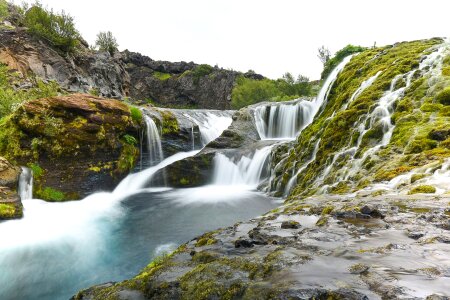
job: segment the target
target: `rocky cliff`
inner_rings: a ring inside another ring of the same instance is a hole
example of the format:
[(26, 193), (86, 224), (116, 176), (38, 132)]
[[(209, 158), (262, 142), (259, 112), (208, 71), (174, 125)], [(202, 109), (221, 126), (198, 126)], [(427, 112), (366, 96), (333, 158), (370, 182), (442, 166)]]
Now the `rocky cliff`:
[(244, 76), (256, 79), (263, 79), (261, 75), (250, 73), (244, 74), (206, 65), (199, 65), (194, 63), (157, 61), (137, 53), (127, 51), (117, 53), (113, 56), (106, 52), (93, 51), (81, 44), (75, 54), (69, 55), (63, 54), (49, 46), (45, 41), (32, 36), (23, 28), (7, 28), (1, 27), (0, 32), (0, 63), (5, 64), (12, 70), (18, 71), (22, 77), (31, 79), (17, 88), (26, 88), (33, 85), (35, 77), (48, 81), (56, 81), (65, 91), (73, 93), (89, 93), (109, 98), (134, 100), (142, 104), (149, 103), (159, 106), (219, 109), (229, 109), (232, 90), (238, 77)]

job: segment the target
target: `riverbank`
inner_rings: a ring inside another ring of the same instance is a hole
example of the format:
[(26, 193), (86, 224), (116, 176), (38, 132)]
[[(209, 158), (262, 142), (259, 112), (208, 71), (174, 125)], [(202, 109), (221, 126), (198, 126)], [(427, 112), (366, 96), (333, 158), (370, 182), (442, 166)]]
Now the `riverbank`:
[(450, 243), (449, 196), (404, 195), (400, 196), (353, 197), (339, 196), (318, 196), (305, 199), (295, 199), (261, 217), (202, 235), (181, 246), (173, 253), (155, 260), (133, 279), (118, 283), (108, 283), (80, 292), (73, 299), (249, 299), (264, 299), (271, 297), (278, 299), (388, 299), (406, 298), (448, 299), (450, 280), (448, 274)]

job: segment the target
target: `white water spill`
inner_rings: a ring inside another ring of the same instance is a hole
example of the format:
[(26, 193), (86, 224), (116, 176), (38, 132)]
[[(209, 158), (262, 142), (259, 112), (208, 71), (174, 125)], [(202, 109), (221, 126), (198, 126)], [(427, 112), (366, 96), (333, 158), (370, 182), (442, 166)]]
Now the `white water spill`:
[(155, 123), (151, 117), (144, 115), (144, 119), (146, 126), (146, 139), (148, 150), (148, 165), (153, 166), (162, 161), (164, 157), (162, 148), (160, 135), (157, 127)]
[[(201, 138), (201, 147), (203, 147), (210, 142), (220, 136), (221, 133), (231, 125), (232, 122), (231, 113), (232, 112), (212, 111), (189, 110), (182, 113), (185, 117), (189, 119), (199, 127)], [(195, 144), (193, 130), (192, 126), (191, 133), (191, 137), (193, 145), (193, 149), (195, 149)]]
[(216, 154), (214, 161), (214, 166), (213, 185), (219, 185), (249, 186), (255, 189), (261, 181), (262, 174), (268, 158), (271, 152), (272, 146), (267, 146), (263, 148), (255, 151), (252, 157), (242, 156), (236, 162), (221, 153)]
[(23, 167), (21, 169), (22, 171), (19, 178), (19, 189), (18, 193), (21, 200), (25, 200), (32, 199), (33, 191), (33, 176), (32, 172), (29, 168)]
[(254, 113), (255, 124), (261, 140), (285, 139), (290, 140), (295, 139), (302, 130), (312, 123), (314, 118), (322, 106), (327, 101), (328, 95), (338, 75), (349, 61), (351, 60), (352, 56), (348, 56), (334, 69), (328, 77), (316, 98), (313, 101), (301, 100), (263, 105), (256, 107)]

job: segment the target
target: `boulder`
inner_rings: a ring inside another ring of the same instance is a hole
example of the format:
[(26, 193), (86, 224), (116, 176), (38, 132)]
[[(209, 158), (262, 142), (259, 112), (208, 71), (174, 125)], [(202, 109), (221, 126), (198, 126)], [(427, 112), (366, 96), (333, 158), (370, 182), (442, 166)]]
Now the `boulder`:
[(30, 167), (33, 171), (35, 181), (34, 196), (46, 200), (58, 201), (79, 199), (99, 190), (111, 190), (134, 166), (139, 152), (138, 145), (140, 124), (141, 120), (133, 119), (130, 109), (125, 103), (116, 100), (100, 98), (85, 94), (73, 94), (68, 96), (53, 97), (29, 101), (23, 104), (9, 117), (0, 130), (0, 153), (10, 160), (22, 165)]

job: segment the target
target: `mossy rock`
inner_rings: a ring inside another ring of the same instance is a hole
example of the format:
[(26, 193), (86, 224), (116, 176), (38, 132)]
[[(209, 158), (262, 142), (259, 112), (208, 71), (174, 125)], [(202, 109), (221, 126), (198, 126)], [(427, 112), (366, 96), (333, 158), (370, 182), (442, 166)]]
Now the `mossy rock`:
[[(12, 114), (0, 122), (0, 155), (4, 155), (8, 159), (19, 164), (31, 166), (35, 174), (35, 195), (47, 200), (60, 201), (83, 197), (99, 189), (107, 190), (112, 188), (135, 166), (139, 153), (139, 145), (129, 142), (139, 140), (140, 119), (137, 113), (141, 111), (136, 108), (131, 108), (126, 104), (116, 100), (106, 99), (84, 94), (73, 94), (68, 96), (52, 97), (28, 101), (24, 103)], [(93, 165), (97, 171), (92, 170)]]
[(436, 192), (436, 188), (432, 186), (428, 185), (419, 185), (421, 186), (414, 187), (414, 188), (410, 190), (409, 194), (416, 194), (421, 193), (432, 194)]

